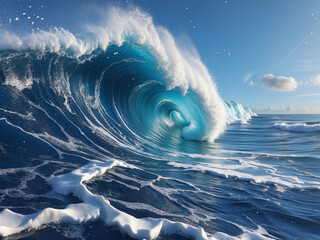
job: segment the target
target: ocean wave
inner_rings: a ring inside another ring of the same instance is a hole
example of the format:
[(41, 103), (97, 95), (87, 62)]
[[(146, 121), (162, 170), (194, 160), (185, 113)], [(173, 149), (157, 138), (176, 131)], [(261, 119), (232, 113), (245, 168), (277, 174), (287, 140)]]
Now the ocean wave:
[[(178, 46), (170, 33), (166, 29), (154, 25), (151, 17), (138, 9), (126, 11), (116, 8), (111, 8), (106, 14), (105, 18), (100, 25), (86, 27), (87, 32), (78, 37), (69, 31), (62, 28), (54, 28), (50, 31), (44, 31), (40, 30), (31, 34), (20, 36), (4, 31), (2, 40), (0, 43), (0, 49), (12, 49), (29, 51), (33, 50), (38, 52), (38, 57), (46, 53), (56, 53), (62, 56), (66, 56), (83, 60), (93, 58), (99, 49), (105, 52), (112, 46), (122, 47), (125, 43), (132, 46), (138, 44), (143, 51), (141, 54), (145, 54), (149, 56), (154, 63), (154, 68), (161, 70), (162, 83), (167, 91), (178, 89), (182, 96), (190, 95), (189, 90), (196, 95), (198, 108), (197, 115), (204, 115), (195, 119), (192, 115), (188, 120), (191, 124), (184, 129), (184, 136), (189, 139), (213, 141), (216, 138), (224, 131), (225, 125), (225, 109), (217, 91), (214, 83), (207, 69), (196, 52), (185, 51)], [(5, 73), (5, 85), (14, 86), (21, 90), (32, 86), (31, 76), (19, 76), (13, 69), (2, 67)], [(178, 114), (186, 116), (185, 111)], [(20, 55), (20, 52), (13, 53)], [(119, 53), (115, 50), (114, 54)], [(29, 72), (25, 70), (24, 73)]]
[(285, 131), (298, 132), (310, 133), (320, 131), (320, 123), (289, 123), (284, 122), (280, 123), (276, 123), (275, 122), (274, 127)]
[[(63, 159), (68, 156), (91, 162), (68, 174), (53, 177), (50, 181), (54, 190), (61, 194), (75, 194), (83, 203), (69, 205), (64, 209), (45, 208), (41, 211), (29, 215), (17, 214), (7, 208), (0, 213), (0, 235), (5, 236), (54, 222), (78, 223), (100, 219), (110, 226), (115, 225), (132, 237), (149, 239), (157, 237), (161, 233), (176, 233), (198, 239), (236, 239), (223, 233), (218, 233), (209, 236), (202, 228), (163, 219), (138, 219), (115, 208), (100, 195), (96, 195), (87, 190), (83, 182), (103, 173), (114, 166), (129, 168), (133, 166), (118, 160), (104, 162), (108, 158), (123, 156), (124, 151), (129, 159), (132, 156), (156, 158), (148, 149), (169, 151), (181, 143), (182, 139), (213, 142), (225, 129), (227, 123), (246, 123), (254, 114), (251, 110), (233, 102), (225, 102), (220, 98), (213, 80), (197, 53), (182, 48), (165, 28), (154, 25), (151, 17), (138, 9), (126, 11), (116, 8), (109, 8), (100, 24), (87, 26), (85, 30), (80, 36), (62, 28), (54, 28), (49, 31), (39, 30), (27, 35), (18, 35), (2, 29), (0, 43), (0, 95), (5, 97), (1, 99), (0, 122), (9, 128), (19, 132), (25, 138), (40, 142), (57, 153), (57, 158)], [(255, 237), (263, 240), (267, 234), (259, 226), (257, 231), (243, 229), (243, 234), (239, 238)]]

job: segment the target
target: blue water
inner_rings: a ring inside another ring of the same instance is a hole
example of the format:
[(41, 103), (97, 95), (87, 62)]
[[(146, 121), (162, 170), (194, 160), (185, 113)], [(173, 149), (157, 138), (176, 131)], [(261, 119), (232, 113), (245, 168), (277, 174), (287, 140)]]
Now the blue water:
[[(319, 133), (301, 133), (285, 132), (273, 127), (274, 122), (283, 121), (320, 120), (320, 115), (261, 115), (252, 119), (248, 125), (230, 125), (224, 135), (214, 144), (181, 140), (181, 153), (170, 151), (163, 152), (141, 144), (141, 147), (151, 155), (143, 156), (120, 148), (112, 152), (127, 162), (139, 167), (139, 170), (126, 169), (118, 167), (98, 178), (86, 183), (90, 191), (103, 195), (117, 208), (139, 218), (149, 216), (157, 218), (162, 217), (203, 227), (208, 233), (223, 232), (235, 237), (243, 232), (239, 226), (254, 230), (260, 225), (275, 239), (317, 239), (320, 233), (319, 178)], [(2, 119), (1, 124), (1, 208), (8, 208), (16, 212), (26, 214), (33, 213), (47, 207), (62, 208), (71, 203), (79, 202), (76, 197), (56, 195), (46, 182), (51, 176), (75, 169), (87, 161), (85, 154), (70, 151), (63, 154), (63, 158), (59, 159), (54, 149), (38, 139), (23, 133), (18, 129), (9, 125)], [(221, 169), (229, 170), (228, 165), (234, 166), (264, 164), (268, 166), (264, 169), (238, 169), (237, 171), (255, 175), (257, 171), (262, 175), (267, 174), (276, 175), (285, 179), (290, 176), (297, 177), (302, 180), (314, 182), (313, 186), (289, 187), (278, 184), (256, 183), (249, 179), (243, 179), (236, 177), (227, 177), (214, 173), (177, 168), (170, 166), (167, 162), (176, 162), (198, 166), (204, 166), (218, 164), (227, 165)], [(56, 224), (49, 225), (42, 229), (18, 235), (31, 239), (47, 238), (52, 239), (73, 237), (89, 239), (93, 237), (99, 239), (108, 236), (115, 239), (131, 239), (117, 229), (105, 226), (101, 223), (96, 222), (78, 225)], [(196, 158), (185, 154), (200, 154)], [(102, 159), (109, 159), (104, 152)], [(7, 119), (11, 115), (2, 113)]]
[[(137, 218), (163, 218), (201, 228), (210, 236), (221, 238), (220, 232), (232, 237), (248, 236), (257, 239), (256, 234), (270, 239), (320, 239), (320, 132), (291, 131), (277, 128), (276, 123), (316, 125), (320, 123), (320, 115), (254, 115), (252, 111), (234, 102), (223, 103), (227, 116), (219, 115), (212, 117), (211, 113), (219, 114), (221, 110), (208, 111), (205, 101), (211, 97), (202, 97), (196, 87), (190, 87), (186, 93), (182, 87), (167, 88), (171, 78), (163, 67), (159, 66), (157, 55), (145, 45), (134, 44), (128, 40), (121, 45), (111, 45), (105, 50), (98, 48), (88, 54), (74, 57), (72, 49), (66, 48), (62, 54), (52, 51), (40, 51), (36, 49), (5, 49), (0, 51), (0, 210), (9, 209), (14, 212), (25, 215), (36, 213), (46, 208), (63, 209), (72, 203), (77, 205), (82, 199), (72, 194), (64, 195), (57, 193), (49, 183), (55, 177), (80, 168), (93, 161), (106, 162), (114, 158), (134, 167), (117, 166), (96, 177), (84, 182), (90, 193), (103, 196), (117, 209)], [(97, 219), (74, 224), (70, 224), (67, 220), (42, 224), (39, 228), (19, 231), (7, 238), (44, 239), (132, 239), (121, 226), (110, 226)], [(162, 232), (157, 239), (189, 239), (182, 235)], [(225, 131), (216, 129), (223, 120), (228, 123)]]

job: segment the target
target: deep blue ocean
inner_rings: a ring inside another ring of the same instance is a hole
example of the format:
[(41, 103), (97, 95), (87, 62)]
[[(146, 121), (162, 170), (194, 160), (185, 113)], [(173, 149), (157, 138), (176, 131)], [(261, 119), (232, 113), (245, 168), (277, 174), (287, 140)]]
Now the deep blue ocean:
[[(232, 101), (226, 102), (220, 98), (212, 78), (198, 57), (179, 51), (171, 35), (164, 29), (154, 27), (150, 19), (130, 14), (126, 24), (105, 30), (98, 28), (78, 38), (64, 29), (54, 29), (48, 33), (44, 31), (21, 37), (6, 33), (6, 45), (0, 44), (0, 234), (6, 239), (309, 239), (320, 239), (320, 115), (256, 115), (252, 110)], [(114, 14), (126, 14), (117, 9)]]

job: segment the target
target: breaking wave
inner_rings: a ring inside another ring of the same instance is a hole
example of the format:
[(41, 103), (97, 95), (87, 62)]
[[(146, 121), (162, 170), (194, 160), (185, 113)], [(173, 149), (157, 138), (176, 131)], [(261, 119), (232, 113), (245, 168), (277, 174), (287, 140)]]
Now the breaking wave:
[(316, 122), (317, 123), (312, 122), (298, 123), (287, 123), (283, 122), (281, 123), (276, 123), (275, 122), (274, 127), (285, 131), (298, 132), (303, 132), (308, 133), (320, 131), (320, 123)]
[[(150, 239), (158, 236), (161, 232), (176, 233), (197, 239), (220, 238), (233, 239), (221, 232), (209, 237), (202, 228), (196, 228), (189, 225), (164, 219), (137, 219), (113, 207), (101, 196), (95, 195), (88, 191), (82, 182), (99, 175), (116, 165), (129, 167), (118, 159), (104, 162), (115, 154), (112, 148), (123, 148), (133, 153), (147, 155), (147, 152), (142, 152), (140, 145), (144, 144), (160, 148), (159, 143), (169, 139), (173, 147), (181, 138), (192, 140), (213, 142), (224, 131), (227, 124), (238, 123), (246, 123), (254, 114), (251, 110), (233, 102), (225, 102), (220, 98), (213, 80), (197, 53), (180, 48), (172, 36), (165, 28), (154, 25), (149, 15), (137, 9), (126, 11), (116, 8), (110, 8), (101, 24), (87, 27), (85, 32), (78, 36), (62, 28), (55, 28), (50, 31), (39, 31), (21, 36), (2, 30), (0, 42), (0, 79), (2, 86), (0, 94), (7, 97), (1, 99), (1, 120), (25, 133), (43, 141), (54, 148), (61, 158), (65, 153), (75, 152), (92, 162), (68, 174), (54, 177), (50, 182), (56, 192), (64, 194), (72, 193), (84, 202), (80, 204), (72, 204), (62, 210), (47, 208), (32, 215), (22, 215), (6, 209), (0, 213), (0, 235), (5, 236), (52, 222), (78, 223), (91, 220), (101, 219), (109, 225), (116, 225), (132, 237)], [(246, 238), (248, 234), (261, 240), (266, 233), (259, 228), (257, 232), (244, 232), (241, 237)], [(23, 123), (17, 124), (17, 119), (23, 119)], [(103, 147), (106, 142), (110, 148)], [(95, 155), (95, 160), (90, 159)]]

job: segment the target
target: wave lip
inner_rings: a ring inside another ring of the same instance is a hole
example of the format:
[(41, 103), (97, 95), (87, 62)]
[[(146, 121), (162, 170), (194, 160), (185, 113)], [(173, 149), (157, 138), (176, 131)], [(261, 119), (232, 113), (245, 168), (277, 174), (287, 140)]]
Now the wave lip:
[(299, 123), (290, 123), (283, 122), (279, 123), (275, 123), (274, 126), (274, 127), (285, 131), (295, 132), (299, 132), (310, 133), (320, 131), (320, 123), (309, 123), (305, 122)]

